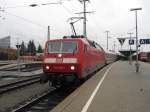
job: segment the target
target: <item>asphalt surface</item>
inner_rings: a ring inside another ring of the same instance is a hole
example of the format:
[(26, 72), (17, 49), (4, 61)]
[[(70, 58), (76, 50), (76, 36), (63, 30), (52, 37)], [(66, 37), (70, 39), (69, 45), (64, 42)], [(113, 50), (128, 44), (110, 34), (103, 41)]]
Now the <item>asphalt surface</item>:
[[(53, 108), (52, 112), (149, 112), (150, 110), (150, 64), (140, 62), (140, 72), (138, 73), (135, 72), (135, 62), (133, 62), (131, 66), (128, 61), (118, 61), (112, 65), (112, 68), (106, 67), (89, 80), (78, 89), (61, 103), (54, 109)], [(102, 82), (96, 93), (90, 101), (92, 101), (90, 103), (88, 102), (90, 98), (100, 81), (102, 81)], [(87, 101), (89, 105), (87, 105)], [(86, 107), (86, 109), (83, 108)], [(110, 70), (107, 69), (109, 68)]]

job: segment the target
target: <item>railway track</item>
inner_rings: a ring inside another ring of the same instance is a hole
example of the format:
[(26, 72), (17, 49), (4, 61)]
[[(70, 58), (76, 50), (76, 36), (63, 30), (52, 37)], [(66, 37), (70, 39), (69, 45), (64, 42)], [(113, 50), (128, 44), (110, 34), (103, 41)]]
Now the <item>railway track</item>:
[(32, 71), (41, 69), (41, 67), (36, 67), (32, 68), (27, 68), (21, 69), (21, 72), (31, 72)]
[(0, 85), (0, 95), (10, 91), (16, 90), (16, 89), (31, 85), (35, 83), (41, 82), (40, 81), (40, 76), (36, 77), (38, 76), (28, 79), (23, 80), (14, 82), (13, 83), (9, 83), (4, 85)]
[(0, 66), (9, 65), (6, 63), (0, 63)]
[(52, 88), (52, 89), (39, 96), (35, 98), (30, 101), (28, 101), (24, 104), (19, 106), (15, 109), (14, 109), (10, 112), (49, 112), (51, 110), (65, 98), (75, 90), (75, 89), (70, 88), (66, 89), (67, 88), (63, 88), (55, 89), (57, 88)]
[(41, 69), (41, 67), (22, 67), (18, 68), (14, 68), (4, 69), (4, 71), (18, 71), (18, 69), (22, 72), (28, 72)]
[(2, 71), (17, 71), (19, 68), (19, 70), (24, 72), (38, 70), (39, 68), (40, 70), (42, 66), (40, 65), (42, 64), (24, 64), (22, 65), (18, 65), (6, 68), (0, 69)]
[(26, 100), (12, 107), (7, 109), (8, 111), (6, 112), (49, 112), (51, 110), (55, 107), (69, 95), (79, 86), (81, 85), (76, 86), (75, 84), (75, 86), (71, 87), (73, 86), (66, 88), (57, 88), (59, 89), (53, 88), (51, 86), (50, 90), (48, 90), (42, 94), (33, 96), (33, 97)]

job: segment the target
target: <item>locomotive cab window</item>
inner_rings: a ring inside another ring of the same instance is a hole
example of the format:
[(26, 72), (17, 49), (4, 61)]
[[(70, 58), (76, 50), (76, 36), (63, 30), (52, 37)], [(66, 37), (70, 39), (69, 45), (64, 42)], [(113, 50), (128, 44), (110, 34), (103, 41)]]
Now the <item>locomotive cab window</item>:
[(59, 53), (61, 48), (61, 42), (49, 42), (48, 45), (48, 53)]
[(64, 42), (58, 41), (60, 42), (56, 41), (58, 42), (49, 42), (48, 45), (48, 53), (73, 53), (77, 52), (77, 42), (73, 42), (69, 41)]
[(77, 50), (77, 42), (62, 42), (62, 52), (65, 53), (75, 53)]

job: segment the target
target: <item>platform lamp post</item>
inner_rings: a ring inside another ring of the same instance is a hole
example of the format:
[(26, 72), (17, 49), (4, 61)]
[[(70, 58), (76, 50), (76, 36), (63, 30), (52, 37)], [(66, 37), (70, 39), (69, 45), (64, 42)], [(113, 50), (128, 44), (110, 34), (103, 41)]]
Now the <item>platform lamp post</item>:
[(138, 41), (138, 32), (137, 19), (137, 12), (138, 10), (142, 10), (142, 8), (132, 8), (134, 9), (130, 9), (130, 11), (135, 11), (135, 15), (136, 23), (136, 63), (135, 64), (136, 68), (136, 72), (139, 72), (139, 66), (140, 66), (138, 62), (138, 46), (139, 48)]
[(107, 44), (107, 52), (108, 50), (108, 44), (109, 32), (111, 31), (106, 30), (108, 31), (104, 31), (106, 32)]
[(50, 38), (50, 26), (48, 26), (47, 38), (48, 41)]
[(17, 42), (16, 46), (17, 50), (17, 59), (18, 69), (18, 73), (20, 71), (19, 60), (20, 53), (20, 49), (21, 45)]
[[(130, 44), (130, 53), (129, 60), (129, 64), (132, 65), (132, 61), (131, 50), (131, 43), (128, 44)], [(133, 33), (129, 32), (131, 33), (127, 33), (130, 35), (130, 42), (131, 42), (131, 38)]]

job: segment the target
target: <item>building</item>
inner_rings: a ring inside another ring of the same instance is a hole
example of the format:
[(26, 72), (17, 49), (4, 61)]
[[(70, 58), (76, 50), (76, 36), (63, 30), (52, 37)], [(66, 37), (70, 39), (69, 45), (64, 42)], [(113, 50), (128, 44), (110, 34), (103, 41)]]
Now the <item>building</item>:
[(10, 48), (10, 43), (11, 37), (10, 36), (6, 36), (8, 37), (0, 38), (0, 48)]

